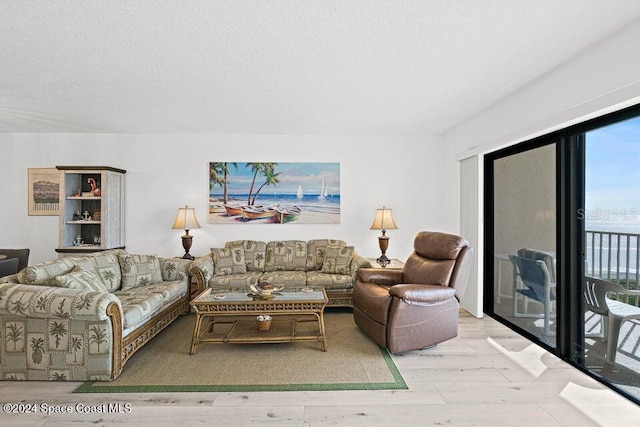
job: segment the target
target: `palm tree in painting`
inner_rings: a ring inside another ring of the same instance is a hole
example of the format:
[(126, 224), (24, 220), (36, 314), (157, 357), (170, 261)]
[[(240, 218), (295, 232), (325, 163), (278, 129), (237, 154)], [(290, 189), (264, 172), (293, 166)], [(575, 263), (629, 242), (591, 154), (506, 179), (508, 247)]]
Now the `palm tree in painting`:
[(237, 169), (237, 163), (230, 163), (224, 162), (226, 163), (222, 163), (222, 167), (221, 168), (223, 175), (223, 202), (226, 203), (228, 202), (228, 177), (230, 174), (229, 166), (232, 166)]
[(250, 167), (252, 172), (253, 172), (253, 177), (248, 196), (247, 203), (249, 206), (251, 203), (251, 197), (253, 193), (255, 182), (257, 175), (261, 169), (263, 163), (247, 163), (246, 162), (245, 167)]
[(264, 182), (258, 189), (253, 197), (252, 204), (255, 204), (256, 199), (260, 191), (266, 186), (275, 185), (280, 182), (278, 177), (281, 173), (275, 173), (275, 164), (269, 163), (264, 165), (268, 165), (270, 166), (265, 166), (262, 172), (265, 178)]
[(209, 173), (210, 186), (210, 190), (213, 190), (217, 186), (223, 186), (224, 182), (224, 177), (222, 171), (222, 163), (210, 162)]
[(230, 165), (237, 169), (237, 163), (219, 162), (211, 162), (209, 174), (210, 174), (210, 191), (216, 186), (221, 186), (223, 189), (223, 202), (228, 204), (228, 180), (230, 173)]

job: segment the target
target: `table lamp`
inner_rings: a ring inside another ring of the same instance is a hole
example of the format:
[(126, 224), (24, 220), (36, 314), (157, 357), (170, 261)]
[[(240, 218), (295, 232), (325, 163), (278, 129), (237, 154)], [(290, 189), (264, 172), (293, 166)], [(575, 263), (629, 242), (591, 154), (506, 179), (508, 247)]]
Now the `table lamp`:
[(195, 258), (189, 252), (192, 245), (192, 237), (189, 233), (189, 230), (201, 228), (195, 215), (195, 208), (190, 208), (186, 204), (184, 208), (179, 208), (175, 221), (171, 229), (181, 229), (185, 230), (185, 235), (182, 236), (182, 243), (185, 253), (182, 257), (184, 259), (189, 259), (193, 260)]
[(391, 262), (386, 256), (386, 250), (388, 249), (389, 239), (385, 234), (387, 230), (396, 229), (398, 228), (393, 219), (392, 214), (392, 210), (383, 206), (383, 207), (376, 210), (376, 214), (373, 222), (370, 228), (372, 230), (382, 230), (382, 235), (378, 237), (380, 250), (381, 250), (381, 256), (376, 260), (381, 267), (385, 267)]

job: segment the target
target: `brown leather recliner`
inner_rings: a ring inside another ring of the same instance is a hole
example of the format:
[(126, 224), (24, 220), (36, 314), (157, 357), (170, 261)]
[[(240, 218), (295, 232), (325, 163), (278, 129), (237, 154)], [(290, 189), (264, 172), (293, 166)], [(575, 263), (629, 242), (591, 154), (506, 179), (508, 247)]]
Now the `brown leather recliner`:
[(358, 270), (358, 279), (354, 286), (352, 298), (354, 319), (359, 328), (379, 344), (393, 353), (397, 353), (429, 347), (457, 336), (458, 330), (459, 301), (466, 288), (471, 270), (473, 249), (469, 247), (468, 242), (459, 236), (444, 233), (423, 231), (417, 234), (414, 241), (414, 251), (407, 260), (403, 270), (394, 270), (379, 268), (366, 268)]

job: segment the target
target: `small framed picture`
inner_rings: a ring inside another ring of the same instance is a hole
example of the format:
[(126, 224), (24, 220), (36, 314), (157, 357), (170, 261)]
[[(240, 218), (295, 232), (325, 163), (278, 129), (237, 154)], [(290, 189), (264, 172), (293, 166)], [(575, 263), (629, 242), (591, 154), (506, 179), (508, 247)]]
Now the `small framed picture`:
[(60, 173), (58, 169), (54, 168), (28, 168), (28, 216), (55, 216), (59, 215), (59, 199)]

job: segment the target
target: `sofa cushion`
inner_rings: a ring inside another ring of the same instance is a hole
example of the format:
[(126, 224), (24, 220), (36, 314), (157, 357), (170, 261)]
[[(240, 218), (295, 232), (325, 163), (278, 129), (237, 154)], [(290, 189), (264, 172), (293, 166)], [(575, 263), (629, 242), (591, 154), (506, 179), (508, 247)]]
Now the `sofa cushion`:
[(78, 289), (105, 292), (109, 292), (108, 288), (96, 274), (90, 271), (86, 271), (76, 265), (72, 271), (66, 274), (58, 276), (53, 279), (52, 285), (73, 289)]
[(321, 271), (324, 273), (343, 274), (350, 274), (351, 261), (353, 256), (354, 250), (354, 246), (327, 246), (325, 250), (325, 255)]
[(211, 250), (214, 263), (214, 267), (215, 275), (221, 276), (225, 275), (247, 273), (246, 264), (243, 247), (235, 247), (233, 248), (212, 248)]
[(160, 263), (161, 273), (163, 281), (182, 280), (186, 279), (188, 275), (188, 270), (193, 262), (189, 259), (175, 258), (159, 258)]
[(325, 249), (328, 245), (335, 246), (346, 246), (346, 242), (341, 240), (329, 239), (317, 239), (311, 240), (307, 243), (307, 256), (306, 271), (318, 271), (322, 269), (324, 259)]
[(19, 278), (22, 283), (33, 285), (49, 285), (56, 276), (68, 273), (75, 267), (74, 263), (68, 258), (63, 258), (61, 259), (35, 264), (24, 269), (19, 274)]
[(240, 247), (244, 250), (244, 254), (246, 263), (246, 271), (258, 271), (263, 272), (265, 267), (266, 251), (266, 244), (265, 242), (250, 240), (237, 240), (235, 241), (227, 242), (224, 248), (229, 248)]
[(187, 294), (188, 290), (188, 285), (181, 281), (164, 282), (113, 292), (120, 300), (123, 313), (123, 333), (125, 336), (133, 330), (140, 326), (181, 297)]
[(257, 284), (260, 278), (263, 273), (259, 272), (247, 272), (245, 273), (228, 275), (224, 276), (212, 276), (208, 283), (208, 287), (218, 289), (222, 288), (227, 289), (247, 289), (249, 285)]
[(155, 255), (136, 255), (128, 254), (119, 254), (119, 261), (122, 273), (122, 289), (124, 290), (157, 283), (162, 282), (162, 277), (159, 260)]
[(272, 241), (267, 244), (266, 253), (266, 257), (265, 272), (276, 271), (306, 271), (307, 245), (305, 241), (295, 240), (288, 240), (286, 241)]
[(271, 272), (264, 272), (260, 278), (260, 282), (267, 282), (277, 286), (284, 286), (287, 290), (295, 288), (301, 289), (306, 286), (306, 273), (303, 271), (275, 271)]
[(109, 291), (114, 291), (120, 288), (122, 277), (118, 254), (113, 251), (106, 251), (82, 257), (69, 258), (70, 261), (76, 266), (86, 271), (89, 271), (96, 274)]
[(307, 273), (307, 286), (313, 288), (323, 287), (327, 290), (350, 290), (353, 286), (353, 277), (349, 274), (344, 275), (342, 274), (335, 274), (323, 273), (319, 271), (311, 271)]

